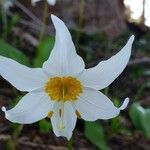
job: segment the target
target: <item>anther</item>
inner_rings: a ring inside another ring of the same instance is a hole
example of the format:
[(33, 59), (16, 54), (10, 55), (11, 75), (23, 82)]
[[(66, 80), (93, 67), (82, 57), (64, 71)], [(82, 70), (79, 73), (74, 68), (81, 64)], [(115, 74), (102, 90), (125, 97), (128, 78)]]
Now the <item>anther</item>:
[(81, 114), (77, 109), (75, 112), (78, 118), (81, 119)]
[(53, 111), (49, 111), (47, 115), (48, 118), (51, 118), (53, 116), (54, 112)]
[(75, 101), (77, 100), (79, 95), (83, 92), (83, 87), (81, 83), (78, 79), (75, 78), (70, 76), (65, 76), (67, 77), (58, 77), (50, 78), (46, 84), (44, 90), (45, 88), (45, 92), (47, 93), (51, 100), (56, 101), (66, 102), (67, 101)]

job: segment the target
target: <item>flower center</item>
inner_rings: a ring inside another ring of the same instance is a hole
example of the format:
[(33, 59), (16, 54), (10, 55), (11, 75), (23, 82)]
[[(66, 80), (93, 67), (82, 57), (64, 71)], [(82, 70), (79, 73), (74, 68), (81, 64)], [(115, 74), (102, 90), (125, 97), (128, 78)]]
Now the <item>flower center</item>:
[(77, 100), (78, 96), (82, 93), (83, 89), (83, 86), (82, 86), (80, 81), (75, 78), (75, 77), (68, 76), (66, 77), (54, 77), (49, 79), (45, 86), (45, 90), (47, 94), (48, 94), (51, 99), (52, 100), (64, 102), (67, 101), (73, 101)]

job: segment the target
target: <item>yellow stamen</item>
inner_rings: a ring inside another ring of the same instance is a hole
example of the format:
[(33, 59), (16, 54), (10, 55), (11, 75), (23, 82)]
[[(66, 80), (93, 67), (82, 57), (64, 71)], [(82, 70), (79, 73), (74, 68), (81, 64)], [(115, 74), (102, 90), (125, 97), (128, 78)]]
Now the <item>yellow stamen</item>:
[(82, 86), (80, 81), (74, 77), (68, 76), (66, 77), (58, 77), (50, 78), (48, 82), (46, 83), (45, 88), (46, 93), (48, 94), (51, 99), (51, 100), (64, 102), (69, 101), (76, 101), (78, 97), (83, 91), (83, 86)]
[(52, 111), (50, 111), (47, 115), (48, 118), (51, 118), (53, 116), (54, 112)]
[(79, 111), (77, 109), (75, 112), (78, 118), (81, 119), (81, 115)]
[(58, 124), (58, 129), (62, 130), (65, 129), (65, 128), (61, 122)]

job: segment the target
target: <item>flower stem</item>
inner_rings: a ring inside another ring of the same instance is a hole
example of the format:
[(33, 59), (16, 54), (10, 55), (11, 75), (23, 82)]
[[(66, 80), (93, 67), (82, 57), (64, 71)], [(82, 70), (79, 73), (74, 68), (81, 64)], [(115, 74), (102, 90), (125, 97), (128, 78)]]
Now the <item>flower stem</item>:
[(85, 4), (85, 0), (80, 0), (80, 9), (79, 20), (77, 30), (76, 37), (76, 41), (77, 49), (79, 46), (80, 39), (82, 24), (83, 24), (84, 14)]
[(44, 8), (42, 21), (42, 25), (40, 35), (39, 37), (40, 41), (43, 39), (46, 26), (46, 21), (48, 14), (48, 5), (46, 0), (44, 3)]
[(72, 137), (68, 142), (67, 146), (67, 150), (72, 150), (73, 149), (72, 146)]

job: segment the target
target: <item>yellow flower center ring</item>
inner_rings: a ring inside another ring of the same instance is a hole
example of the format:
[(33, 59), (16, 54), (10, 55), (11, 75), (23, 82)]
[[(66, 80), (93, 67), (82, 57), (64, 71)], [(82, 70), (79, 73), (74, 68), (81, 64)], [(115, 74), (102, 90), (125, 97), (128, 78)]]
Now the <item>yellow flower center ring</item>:
[(80, 81), (74, 77), (68, 76), (66, 77), (54, 77), (49, 79), (45, 86), (45, 90), (47, 94), (48, 94), (51, 99), (51, 100), (64, 102), (69, 101), (73, 101), (77, 100), (78, 96), (83, 92), (83, 87)]

